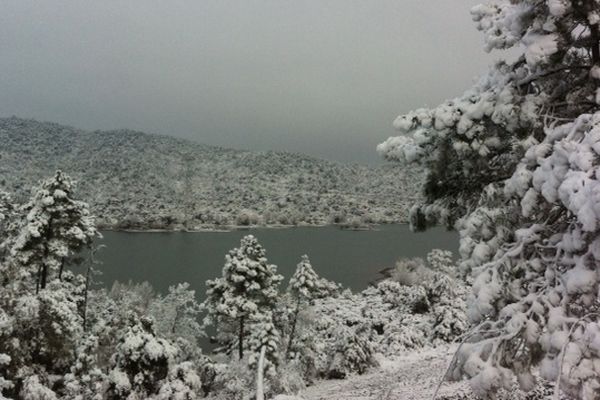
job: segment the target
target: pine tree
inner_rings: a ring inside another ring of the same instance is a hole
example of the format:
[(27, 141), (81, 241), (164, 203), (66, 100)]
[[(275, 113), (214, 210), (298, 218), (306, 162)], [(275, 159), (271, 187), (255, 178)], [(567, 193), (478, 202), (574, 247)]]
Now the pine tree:
[(221, 278), (207, 281), (206, 299), (203, 305), (208, 313), (205, 324), (214, 326), (221, 331), (225, 331), (229, 327), (234, 326), (237, 332), (238, 355), (241, 360), (244, 355), (244, 339), (247, 334), (245, 330), (245, 325), (251, 317), (272, 311), (278, 296), (278, 286), (283, 278), (277, 274), (277, 266), (267, 263), (266, 252), (254, 236), (248, 235), (241, 240), (240, 247), (232, 249), (227, 255)]
[(73, 181), (59, 170), (53, 178), (43, 181), (28, 203), (23, 206), (22, 213), (26, 216), (20, 223), (19, 233), (10, 251), (10, 255), (15, 264), (21, 268), (20, 274), (28, 275), (35, 278), (36, 291), (45, 288), (51, 274), (60, 279), (66, 262), (83, 248), (90, 245), (93, 239), (100, 236), (95, 226), (94, 219), (90, 214), (86, 203), (73, 199)]
[(249, 321), (249, 331), (250, 331), (248, 343), (251, 354), (249, 360), (250, 367), (257, 367), (262, 348), (265, 347), (265, 363), (264, 367), (268, 375), (273, 375), (279, 362), (279, 350), (280, 334), (273, 321), (273, 317), (271, 312), (268, 311), (261, 314), (254, 314)]
[(288, 290), (295, 304), (293, 313), (291, 319), (291, 326), (286, 353), (286, 359), (289, 355), (291, 350), (296, 329), (296, 326), (300, 309), (302, 303), (310, 301), (320, 289), (320, 279), (314, 270), (307, 255), (303, 255), (300, 262), (297, 266), (295, 273), (290, 279)]
[(534, 386), (532, 368), (539, 364), (541, 376), (551, 380), (558, 379), (562, 388), (578, 398), (591, 399), (600, 397), (600, 325), (598, 313), (600, 244), (598, 237), (600, 192), (597, 171), (600, 161), (600, 91), (600, 56), (599, 39), (600, 3), (596, 0), (495, 0), (472, 8), (473, 18), (485, 37), (486, 50), (514, 48), (521, 53), (515, 61), (497, 63), (472, 89), (434, 109), (419, 109), (396, 119), (394, 125), (403, 134), (378, 145), (378, 151), (387, 159), (418, 164), (426, 168), (425, 202), (412, 208), (410, 221), (418, 229), (442, 222), (460, 231), (461, 270), (473, 278), (473, 293), (469, 306), (471, 320), (477, 325), (451, 371), (454, 378), (468, 376), (476, 393), (483, 395), (511, 385), (515, 375), (523, 390)]
[(1, 190), (0, 191), (0, 285), (5, 285), (8, 278), (7, 273), (8, 263), (7, 256), (12, 242), (15, 238), (16, 221), (18, 216), (17, 206), (13, 201), (11, 196), (7, 193)]

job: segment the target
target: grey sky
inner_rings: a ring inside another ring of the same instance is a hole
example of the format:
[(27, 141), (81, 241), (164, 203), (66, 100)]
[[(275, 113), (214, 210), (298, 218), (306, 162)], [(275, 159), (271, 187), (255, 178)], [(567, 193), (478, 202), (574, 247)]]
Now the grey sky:
[(92, 1), (72, 0), (50, 1), (15, 0), (1, 2), (0, 25), (0, 116), (16, 115), (68, 124), (87, 129), (128, 128), (189, 138), (205, 143), (240, 148), (287, 150), (335, 160), (366, 162), (376, 161), (375, 145), (394, 133), (391, 124), (396, 115), (417, 107), (436, 104), (446, 98), (461, 94), (495, 57), (482, 52), (482, 38), (471, 21), (469, 10), (478, 0), (310, 0), (286, 0)]

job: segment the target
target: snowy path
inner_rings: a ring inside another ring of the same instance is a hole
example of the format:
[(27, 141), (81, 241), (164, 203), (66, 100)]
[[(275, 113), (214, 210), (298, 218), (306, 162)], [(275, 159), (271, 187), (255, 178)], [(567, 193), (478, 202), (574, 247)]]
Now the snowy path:
[[(412, 400), (431, 399), (439, 380), (444, 373), (454, 353), (449, 348), (437, 348), (415, 353), (410, 353), (395, 360), (383, 362), (381, 366), (373, 371), (360, 376), (355, 376), (345, 380), (323, 381), (314, 386), (308, 388), (300, 394), (305, 400)], [(445, 382), (438, 394), (437, 400), (452, 399), (466, 399), (470, 391), (466, 382)]]

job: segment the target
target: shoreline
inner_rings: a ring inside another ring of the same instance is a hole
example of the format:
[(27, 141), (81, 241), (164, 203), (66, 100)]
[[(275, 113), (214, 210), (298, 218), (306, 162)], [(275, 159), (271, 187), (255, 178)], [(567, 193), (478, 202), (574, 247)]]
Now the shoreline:
[(407, 225), (407, 222), (388, 222), (384, 223), (374, 223), (367, 226), (349, 227), (339, 224), (308, 224), (286, 225), (230, 225), (223, 227), (203, 227), (192, 229), (182, 227), (164, 228), (121, 228), (101, 226), (97, 229), (101, 231), (131, 233), (202, 233), (225, 233), (237, 231), (264, 229), (282, 229), (305, 228), (307, 227), (312, 228), (335, 227), (341, 230), (352, 231), (377, 231), (380, 226), (391, 225)]

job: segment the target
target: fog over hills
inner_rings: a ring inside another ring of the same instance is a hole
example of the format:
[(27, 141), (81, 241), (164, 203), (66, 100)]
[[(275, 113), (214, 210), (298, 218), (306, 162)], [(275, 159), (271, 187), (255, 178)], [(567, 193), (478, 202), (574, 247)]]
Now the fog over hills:
[(421, 174), (391, 165), (375, 167), (341, 164), (297, 154), (278, 152), (254, 152), (226, 149), (160, 135), (152, 135), (128, 130), (88, 132), (59, 124), (11, 117), (0, 119), (0, 187), (24, 200), (33, 186), (59, 168), (77, 180), (77, 197), (89, 202), (102, 227), (120, 229), (206, 229), (242, 225), (315, 225), (339, 223), (355, 226), (371, 223), (406, 222), (409, 205), (414, 202)]

